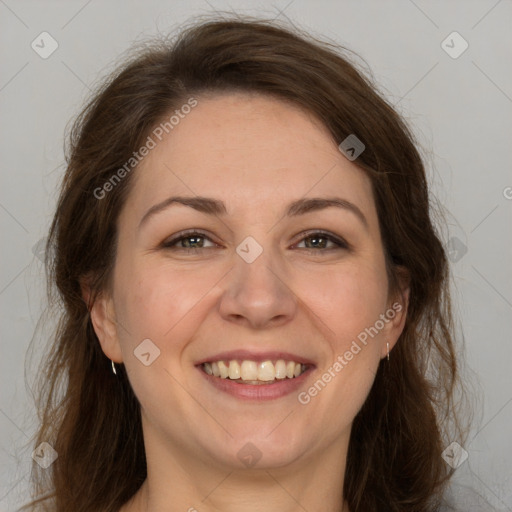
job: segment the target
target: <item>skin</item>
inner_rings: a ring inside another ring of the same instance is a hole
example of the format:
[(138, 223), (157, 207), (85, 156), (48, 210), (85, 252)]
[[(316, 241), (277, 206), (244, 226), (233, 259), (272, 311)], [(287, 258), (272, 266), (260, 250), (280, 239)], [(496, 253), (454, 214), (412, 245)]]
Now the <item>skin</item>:
[[(340, 152), (325, 127), (309, 114), (285, 102), (254, 94), (232, 93), (198, 97), (198, 104), (150, 153), (135, 172), (133, 186), (118, 220), (118, 246), (111, 288), (102, 292), (91, 310), (92, 321), (105, 355), (117, 363), (124, 363), (141, 408), (149, 478), (121, 512), (205, 511), (292, 511), (303, 510), (348, 511), (341, 491), (352, 422), (368, 395), (381, 359), (393, 348), (404, 326), (408, 292), (405, 285), (399, 294), (390, 294), (378, 219), (369, 178)], [(307, 405), (300, 404), (296, 392), (278, 399), (257, 403), (244, 401), (221, 392), (208, 383), (194, 365), (200, 359), (223, 351), (239, 349), (288, 351), (314, 360), (316, 367), (300, 391), (306, 390), (348, 349), (359, 333), (371, 326), (397, 301), (404, 307)], [(138, 228), (147, 209), (173, 195), (210, 197), (224, 201), (227, 213), (216, 217), (177, 203), (149, 218)], [(365, 217), (367, 226), (350, 210), (332, 207), (292, 217), (284, 216), (285, 207), (296, 199), (338, 196), (356, 205)], [(204, 231), (207, 238), (192, 239), (199, 248), (187, 253), (180, 242), (172, 249), (160, 245), (181, 231), (193, 228)], [(134, 349), (147, 337), (160, 349), (160, 356), (147, 367), (134, 356)], [(254, 262), (248, 264), (235, 250), (248, 235), (254, 238), (264, 250)], [(327, 249), (312, 244), (310, 231), (324, 230), (349, 242), (348, 249), (326, 241)], [(257, 465), (247, 468), (236, 455), (249, 441), (262, 453)]]

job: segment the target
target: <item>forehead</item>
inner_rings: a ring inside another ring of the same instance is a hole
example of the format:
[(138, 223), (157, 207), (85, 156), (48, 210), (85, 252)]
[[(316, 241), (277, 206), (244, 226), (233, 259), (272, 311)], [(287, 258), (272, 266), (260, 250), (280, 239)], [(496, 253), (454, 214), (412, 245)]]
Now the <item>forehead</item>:
[(199, 195), (221, 198), (234, 213), (249, 209), (260, 214), (263, 206), (279, 206), (302, 197), (329, 195), (342, 195), (345, 199), (355, 202), (371, 216), (374, 209), (370, 181), (364, 172), (342, 155), (327, 128), (311, 114), (292, 104), (267, 96), (242, 93), (231, 93), (197, 97), (197, 105), (176, 124), (154, 147), (137, 168), (129, 200), (132, 212), (147, 208), (172, 194)]

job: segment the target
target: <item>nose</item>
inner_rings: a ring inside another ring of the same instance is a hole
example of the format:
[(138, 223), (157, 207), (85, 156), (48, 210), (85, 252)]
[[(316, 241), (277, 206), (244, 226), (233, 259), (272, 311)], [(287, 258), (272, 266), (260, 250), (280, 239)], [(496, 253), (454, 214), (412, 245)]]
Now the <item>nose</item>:
[(272, 259), (267, 251), (263, 252), (253, 263), (248, 263), (236, 254), (235, 267), (226, 277), (227, 285), (220, 299), (219, 311), (224, 320), (255, 329), (260, 329), (284, 325), (294, 317), (297, 307), (297, 298), (287, 283), (285, 273)]

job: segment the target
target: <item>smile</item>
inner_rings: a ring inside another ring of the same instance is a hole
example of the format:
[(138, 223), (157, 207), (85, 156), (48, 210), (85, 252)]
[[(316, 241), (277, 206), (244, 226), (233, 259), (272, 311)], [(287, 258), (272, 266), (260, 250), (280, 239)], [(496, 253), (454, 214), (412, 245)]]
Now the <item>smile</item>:
[(301, 375), (308, 369), (308, 365), (292, 361), (287, 361), (283, 359), (279, 359), (274, 361), (270, 360), (257, 362), (252, 360), (236, 360), (224, 361), (222, 360), (202, 363), (201, 368), (206, 374), (223, 379), (228, 379), (240, 384), (249, 384), (254, 385), (271, 384), (280, 380), (297, 378)]

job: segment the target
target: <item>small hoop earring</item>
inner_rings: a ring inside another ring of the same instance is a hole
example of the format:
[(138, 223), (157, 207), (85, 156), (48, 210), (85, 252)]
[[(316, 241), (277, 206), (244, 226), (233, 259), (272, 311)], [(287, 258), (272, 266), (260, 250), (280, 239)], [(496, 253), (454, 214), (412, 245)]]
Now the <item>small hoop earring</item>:
[(389, 342), (386, 342), (387, 348), (387, 358), (388, 362), (390, 360), (389, 347)]
[(114, 375), (117, 375), (117, 372), (115, 366), (115, 362), (114, 364), (113, 360), (111, 360), (112, 371)]

